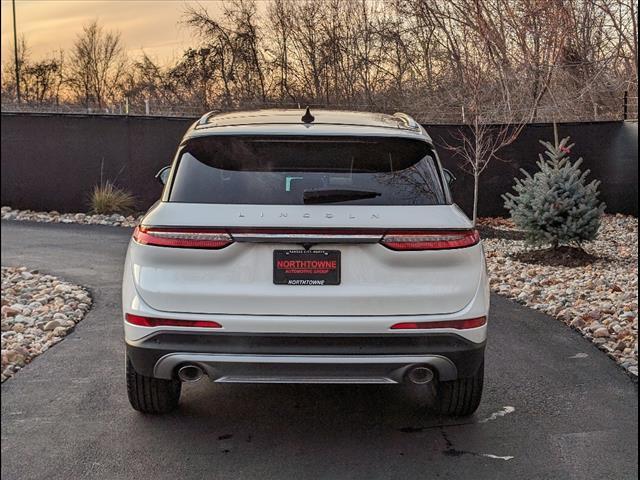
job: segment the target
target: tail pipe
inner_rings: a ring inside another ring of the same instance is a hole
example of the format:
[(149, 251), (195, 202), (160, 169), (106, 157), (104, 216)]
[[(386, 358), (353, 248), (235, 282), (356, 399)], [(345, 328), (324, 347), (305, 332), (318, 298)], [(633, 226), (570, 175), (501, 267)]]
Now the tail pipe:
[(435, 376), (433, 372), (429, 367), (423, 366), (417, 366), (410, 369), (407, 374), (407, 377), (410, 382), (414, 384), (426, 384), (432, 381)]
[(186, 382), (196, 382), (202, 378), (204, 374), (203, 369), (196, 365), (183, 365), (178, 371), (178, 376), (181, 381)]

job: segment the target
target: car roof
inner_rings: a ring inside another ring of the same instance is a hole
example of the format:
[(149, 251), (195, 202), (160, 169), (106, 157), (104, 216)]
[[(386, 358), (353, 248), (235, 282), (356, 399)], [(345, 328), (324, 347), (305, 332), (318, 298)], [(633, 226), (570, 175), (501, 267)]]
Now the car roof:
[(196, 136), (237, 134), (242, 135), (352, 135), (406, 136), (431, 142), (430, 138), (422, 126), (409, 116), (402, 113), (388, 114), (367, 112), (315, 109), (311, 108), (310, 113), (314, 117), (312, 122), (305, 123), (302, 118), (305, 114), (306, 109), (269, 109), (249, 111), (240, 111), (220, 114), (215, 112), (210, 112), (202, 116), (185, 135), (185, 139)]

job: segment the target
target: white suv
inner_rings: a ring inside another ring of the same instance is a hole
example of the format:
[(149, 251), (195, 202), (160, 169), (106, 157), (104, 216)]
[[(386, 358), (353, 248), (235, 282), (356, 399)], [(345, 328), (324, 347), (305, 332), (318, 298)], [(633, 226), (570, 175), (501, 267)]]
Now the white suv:
[(475, 412), (481, 397), (489, 298), (488, 282), (482, 245), (472, 223), (451, 200), (447, 172), (442, 169), (431, 139), (409, 115), (307, 110), (265, 110), (204, 116), (186, 132), (172, 165), (157, 174), (165, 185), (161, 200), (152, 207), (135, 230), (127, 254), (123, 282), (123, 301), (128, 397), (134, 409), (148, 413), (165, 413), (177, 407), (182, 382), (196, 381), (205, 376), (216, 383), (271, 383), (432, 384), (439, 413), (464, 416)]

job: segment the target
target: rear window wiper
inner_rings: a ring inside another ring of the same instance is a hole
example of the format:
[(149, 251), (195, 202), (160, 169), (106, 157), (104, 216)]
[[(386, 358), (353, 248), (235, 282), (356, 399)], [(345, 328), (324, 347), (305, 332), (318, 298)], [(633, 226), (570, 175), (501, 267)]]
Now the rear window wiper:
[(305, 190), (303, 193), (303, 198), (304, 204), (311, 204), (334, 203), (354, 200), (374, 198), (380, 196), (380, 192), (360, 190), (342, 189), (319, 189), (317, 190)]

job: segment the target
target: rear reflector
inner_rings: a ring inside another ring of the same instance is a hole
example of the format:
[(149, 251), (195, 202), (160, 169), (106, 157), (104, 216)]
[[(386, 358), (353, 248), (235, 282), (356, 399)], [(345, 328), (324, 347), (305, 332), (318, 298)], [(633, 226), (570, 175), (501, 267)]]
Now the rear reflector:
[(130, 314), (126, 314), (125, 317), (127, 322), (134, 325), (147, 327), (170, 326), (184, 327), (201, 328), (222, 328), (222, 325), (216, 322), (211, 321), (191, 320), (182, 320), (166, 319), (151, 317), (147, 317)]
[(176, 229), (148, 228), (139, 226), (134, 230), (133, 239), (138, 243), (146, 245), (181, 248), (221, 249), (233, 243), (233, 238), (227, 233), (223, 231), (215, 231), (199, 229)]
[(473, 230), (453, 231), (407, 231), (389, 232), (382, 238), (381, 243), (386, 247), (393, 250), (410, 251), (451, 249), (462, 248), (472, 246), (478, 243), (480, 239), (478, 231), (474, 229)]
[(458, 329), (470, 329), (480, 327), (486, 324), (486, 317), (479, 317), (477, 318), (461, 320), (445, 321), (421, 322), (414, 322), (398, 323), (391, 326), (391, 329), (401, 329), (405, 330), (414, 329), (443, 329), (447, 328)]

